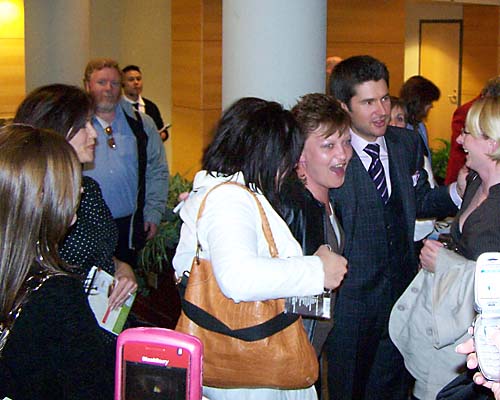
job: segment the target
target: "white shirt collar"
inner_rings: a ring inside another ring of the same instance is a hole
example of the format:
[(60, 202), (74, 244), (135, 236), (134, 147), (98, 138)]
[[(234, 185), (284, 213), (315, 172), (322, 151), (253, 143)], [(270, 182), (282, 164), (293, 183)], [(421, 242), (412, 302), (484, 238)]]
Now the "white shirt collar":
[(382, 155), (387, 154), (387, 147), (386, 142), (384, 137), (378, 137), (375, 142), (370, 142), (366, 140), (354, 132), (352, 128), (350, 129), (351, 135), (351, 143), (353, 148), (358, 155), (365, 155), (364, 151), (363, 151), (366, 146), (370, 143), (376, 143), (380, 145), (380, 154)]
[(133, 105), (133, 104), (137, 103), (142, 106), (146, 105), (145, 104), (143, 99), (141, 95), (140, 94), (137, 101), (135, 101), (129, 98), (125, 95), (123, 95), (123, 97), (125, 100)]

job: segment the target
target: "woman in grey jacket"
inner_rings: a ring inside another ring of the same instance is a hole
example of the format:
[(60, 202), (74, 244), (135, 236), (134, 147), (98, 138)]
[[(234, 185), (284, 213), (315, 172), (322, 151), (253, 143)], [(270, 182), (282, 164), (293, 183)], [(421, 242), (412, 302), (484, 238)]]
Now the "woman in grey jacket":
[(475, 261), (482, 252), (500, 251), (500, 98), (488, 98), (477, 101), (469, 111), (464, 129), (457, 140), (466, 153), (466, 167), (470, 170), (462, 206), (450, 229), (453, 244), (449, 249), (436, 240), (426, 240), (420, 256), (422, 269), (393, 308), (389, 324), (390, 336), (405, 358), (405, 365), (416, 379), (414, 395), (419, 400), (434, 399), (441, 388), (465, 369), (465, 356), (455, 353), (455, 346), (467, 339), (467, 330), (474, 317), (474, 299), (473, 278)]

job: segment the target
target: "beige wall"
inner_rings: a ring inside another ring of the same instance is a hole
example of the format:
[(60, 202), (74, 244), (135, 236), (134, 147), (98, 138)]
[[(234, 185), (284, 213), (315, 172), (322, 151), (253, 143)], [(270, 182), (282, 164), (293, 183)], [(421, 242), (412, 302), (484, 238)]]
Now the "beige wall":
[(173, 136), (171, 141), (173, 150), (172, 167), (172, 172), (178, 172), (189, 178), (193, 178), (195, 173), (200, 169), (203, 149), (207, 146), (211, 139), (211, 133), (220, 116), (221, 108), (222, 74), (222, 0), (191, 0), (177, 1), (173, 0), (172, 5), (172, 75), (173, 79), (172, 88), (172, 108)]
[[(202, 16), (203, 7), (218, 7), (220, 0), (189, 1), (171, 0), (106, 0), (88, 0), (90, 4), (90, 57), (108, 56), (118, 59), (123, 66), (130, 63), (138, 64), (143, 68), (145, 83), (145, 95), (157, 103), (166, 122), (172, 121), (172, 63), (176, 66), (182, 84), (177, 83), (176, 90), (180, 97), (177, 106), (179, 110), (189, 104), (186, 99), (195, 96), (203, 106), (196, 107), (207, 110), (206, 116), (198, 119), (201, 125), (213, 124), (218, 112), (217, 107), (208, 102), (207, 93), (216, 93), (220, 84), (219, 55), (215, 50), (219, 43), (210, 32), (216, 32), (216, 21), (210, 13)], [(418, 72), (418, 20), (423, 19), (438, 18), (447, 19), (464, 19), (464, 46), (463, 101), (474, 95), (488, 77), (499, 73), (500, 55), (500, 31), (498, 9), (433, 2), (422, 0), (388, 0), (374, 4), (372, 0), (328, 0), (327, 54), (345, 57), (356, 54), (370, 53), (386, 62), (391, 72), (391, 93), (397, 93), (404, 79)], [(2, 88), (0, 99), (0, 118), (12, 115), (25, 93), (24, 42), (24, 29), (1, 26), (0, 33), (0, 77)], [(192, 16), (173, 24), (178, 33), (172, 57), (171, 6), (181, 7), (180, 13), (189, 12), (189, 7), (182, 11), (182, 7), (191, 4), (197, 5), (201, 23), (196, 24)], [(205, 48), (190, 55), (179, 52), (179, 47), (191, 43), (189, 35), (202, 35), (202, 25), (208, 34), (205, 38)], [(200, 78), (203, 84), (201, 92), (193, 91), (192, 84)], [(189, 148), (187, 144), (175, 156), (181, 160)], [(169, 160), (173, 159), (171, 152), (172, 140), (168, 141)], [(23, 0), (10, 0), (15, 4), (19, 4), (22, 12)], [(207, 65), (202, 77), (199, 62)], [(171, 132), (174, 138), (178, 127), (175, 122)], [(209, 138), (200, 139), (200, 146), (204, 145)], [(200, 53), (204, 59), (193, 62)], [(390, 21), (381, 29), (381, 21)], [(187, 115), (186, 121), (192, 123), (193, 119)], [(211, 97), (216, 103), (217, 95)]]
[(171, 62), (170, 47), (171, 39), (170, 0), (109, 0), (105, 1), (91, 0), (90, 26), (90, 57), (110, 57), (116, 59), (122, 67), (128, 64), (135, 64), (140, 66), (144, 75), (144, 95), (154, 101), (159, 107), (165, 120), (169, 121), (171, 104), (170, 94), (171, 88)]
[[(119, 61), (121, 54), (121, 28), (125, 7), (121, 7), (121, 1), (117, 0), (108, 0), (104, 1), (98, 0), (90, 0), (90, 15), (89, 19), (90, 29), (90, 57), (107, 57), (115, 59)], [(124, 0), (123, 5), (128, 2)]]
[(462, 79), (461, 104), (465, 103), (477, 96), (487, 79), (499, 73), (498, 65), (499, 61), (498, 49), (500, 40), (499, 21), (499, 8), (492, 6), (461, 4), (449, 4), (437, 3), (424, 0), (406, 0), (405, 71), (405, 78), (418, 74), (419, 60), (419, 23), (420, 19), (447, 20), (463, 20), (462, 67)]
[[(143, 95), (156, 103), (160, 110), (165, 124), (171, 122), (171, 110), (172, 106), (171, 91), (171, 0), (91, 0), (90, 31), (90, 57), (110, 57), (116, 59), (122, 67), (131, 64), (139, 65), (143, 73), (144, 85)], [(172, 159), (171, 140), (167, 140), (166, 144), (167, 156), (170, 165)], [(175, 126), (171, 130), (172, 135), (175, 130)]]
[[(344, 58), (355, 55), (369, 54), (386, 63), (391, 75), (390, 89), (392, 93), (397, 93), (403, 82), (404, 74), (405, 8), (405, 0), (390, 0), (373, 2), (373, 0), (328, 0), (327, 39), (327, 56), (335, 55)], [(375, 12), (377, 16), (373, 17)]]
[(23, 0), (14, 0), (9, 4), (7, 3), (1, 4), (0, 15), (0, 85), (1, 89), (0, 102), (0, 118), (8, 118), (12, 117), (18, 104), (24, 96), (25, 88), (24, 45), (24, 11)]
[[(145, 2), (140, 0), (89, 0), (90, 15), (88, 20), (90, 25), (90, 49), (83, 49), (89, 51), (90, 57), (111, 57), (117, 59), (123, 67), (127, 64), (139, 64), (143, 70), (145, 82), (144, 95), (154, 101), (158, 106), (166, 123), (171, 120), (171, 59), (170, 48), (171, 39), (170, 0), (149, 0)], [(12, 116), (25, 93), (24, 36), (24, 24), (14, 26), (4, 24), (4, 13), (0, 9), (0, 76), (2, 91), (0, 98), (0, 118)], [(40, 76), (45, 76), (51, 65), (38, 65)], [(81, 84), (84, 65), (82, 65), (81, 70), (75, 73), (77, 77), (74, 84)], [(23, 0), (9, 0), (18, 6), (23, 13)], [(53, 83), (51, 82), (40, 82), (39, 84)], [(167, 153), (171, 150), (167, 144)], [(19, 19), (24, 22), (24, 15)], [(48, 39), (47, 46), (52, 45)]]
[(405, 19), (406, 17), (405, 48), (404, 81), (414, 75), (418, 75), (419, 71), (419, 38), (420, 20), (437, 20), (441, 19), (446, 20), (458, 20), (462, 19), (463, 11), (463, 6), (455, 4), (432, 3), (428, 1), (408, 0), (406, 2)]
[(499, 18), (499, 7), (493, 6), (468, 5), (464, 7), (464, 16), (463, 55), (462, 78), (462, 102), (466, 102), (477, 96), (487, 80), (499, 73), (498, 64), (498, 50), (499, 38), (498, 34)]

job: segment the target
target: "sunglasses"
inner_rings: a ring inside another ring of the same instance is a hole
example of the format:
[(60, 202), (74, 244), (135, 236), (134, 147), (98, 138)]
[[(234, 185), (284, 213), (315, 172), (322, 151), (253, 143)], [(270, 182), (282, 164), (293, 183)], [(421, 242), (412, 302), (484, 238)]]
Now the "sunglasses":
[(113, 136), (113, 130), (111, 126), (107, 126), (104, 130), (104, 131), (108, 137), (107, 142), (108, 146), (112, 149), (116, 149), (116, 144), (115, 140)]

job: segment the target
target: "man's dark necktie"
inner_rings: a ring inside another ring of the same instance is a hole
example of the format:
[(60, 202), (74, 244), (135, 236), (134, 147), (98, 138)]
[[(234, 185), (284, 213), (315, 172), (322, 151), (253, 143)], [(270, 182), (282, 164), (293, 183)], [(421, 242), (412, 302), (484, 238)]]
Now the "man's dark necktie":
[(389, 196), (385, 174), (384, 169), (382, 163), (380, 159), (380, 148), (379, 144), (373, 143), (375, 144), (369, 144), (363, 149), (372, 159), (371, 163), (368, 170), (369, 174), (371, 177), (385, 205), (387, 203)]
[(139, 111), (139, 103), (137, 102), (133, 102), (135, 103), (132, 103), (134, 108), (138, 111)]

